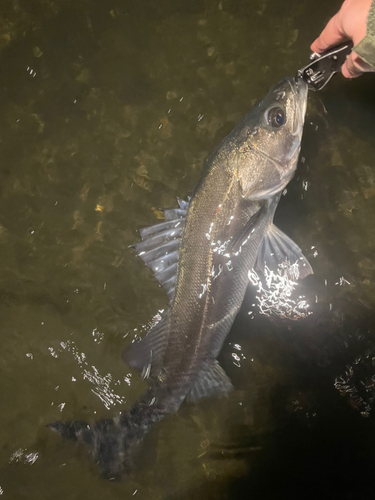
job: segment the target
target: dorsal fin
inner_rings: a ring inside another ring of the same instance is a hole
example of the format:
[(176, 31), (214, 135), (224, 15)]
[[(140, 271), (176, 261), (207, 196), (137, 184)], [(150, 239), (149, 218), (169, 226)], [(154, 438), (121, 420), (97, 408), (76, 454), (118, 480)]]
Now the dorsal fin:
[(166, 220), (175, 220), (179, 219), (186, 218), (187, 210), (185, 209), (177, 208), (175, 209), (163, 209), (163, 212)]
[(179, 248), (180, 240), (186, 220), (189, 203), (178, 198), (179, 208), (163, 210), (166, 221), (140, 230), (142, 241), (133, 245), (138, 255), (144, 262), (154, 273), (160, 284), (166, 289), (170, 303), (173, 299), (177, 272), (177, 267), (179, 256), (178, 252)]

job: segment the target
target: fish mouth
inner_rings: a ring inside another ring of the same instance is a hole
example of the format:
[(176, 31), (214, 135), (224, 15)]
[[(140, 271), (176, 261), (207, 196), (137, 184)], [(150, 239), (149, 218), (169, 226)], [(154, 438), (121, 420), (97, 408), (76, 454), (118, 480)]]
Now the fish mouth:
[(306, 83), (300, 78), (295, 78), (289, 77), (285, 80), (287, 80), (291, 88), (294, 98), (294, 108), (295, 108), (293, 120), (293, 130), (292, 135), (297, 137), (300, 139), (302, 135), (302, 131), (304, 124), (307, 105), (307, 101), (308, 87)]

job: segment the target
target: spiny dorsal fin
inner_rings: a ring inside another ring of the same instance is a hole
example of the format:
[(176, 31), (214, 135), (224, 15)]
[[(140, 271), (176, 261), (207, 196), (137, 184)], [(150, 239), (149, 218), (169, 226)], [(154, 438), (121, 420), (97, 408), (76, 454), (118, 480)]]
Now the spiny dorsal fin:
[(134, 245), (137, 254), (154, 273), (160, 284), (166, 289), (170, 302), (173, 300), (177, 271), (177, 265), (179, 257), (178, 250), (183, 229), (186, 223), (186, 219), (189, 203), (185, 201), (178, 199), (179, 208), (163, 210), (166, 221), (140, 230), (142, 241)]

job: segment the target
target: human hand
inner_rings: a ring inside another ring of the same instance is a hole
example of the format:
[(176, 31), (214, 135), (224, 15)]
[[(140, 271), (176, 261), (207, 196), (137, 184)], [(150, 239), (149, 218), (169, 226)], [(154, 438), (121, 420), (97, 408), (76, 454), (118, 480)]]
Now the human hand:
[[(310, 49), (314, 52), (322, 52), (335, 45), (348, 39), (352, 40), (355, 47), (366, 35), (366, 31), (367, 17), (373, 0), (345, 0), (341, 8), (337, 14), (333, 16), (318, 38), (312, 44)], [(366, 72), (374, 72), (375, 68), (364, 62), (353, 50), (343, 65), (341, 69), (343, 76), (347, 78), (354, 78), (359, 76)]]

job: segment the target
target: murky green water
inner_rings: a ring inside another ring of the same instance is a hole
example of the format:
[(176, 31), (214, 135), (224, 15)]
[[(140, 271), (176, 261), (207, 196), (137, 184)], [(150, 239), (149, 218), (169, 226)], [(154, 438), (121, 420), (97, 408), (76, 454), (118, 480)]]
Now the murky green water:
[(127, 247), (139, 238), (137, 229), (157, 222), (160, 207), (174, 206), (176, 196), (186, 197), (199, 177), (203, 159), (272, 84), (307, 63), (309, 44), (340, 3), (263, 0), (171, 0), (3, 1), (0, 6), (0, 158), (0, 311), (1, 317), (0, 400), (0, 492), (5, 499), (71, 499), (182, 498), (220, 499), (243, 498), (370, 498), (375, 462), (374, 398), (375, 394), (375, 260), (375, 97), (373, 75), (349, 83), (338, 76), (323, 93), (311, 96), (299, 169), (279, 207), (275, 222), (301, 245), (316, 271), (300, 288), (313, 313), (307, 319), (291, 322), (273, 321), (258, 313), (250, 292), (219, 359), (236, 387), (229, 399), (204, 401), (194, 406), (185, 405), (178, 414), (163, 421), (148, 435), (135, 473), (124, 483), (105, 482), (84, 449), (63, 441), (44, 426), (57, 419), (109, 417), (130, 406), (144, 390), (144, 383), (121, 360), (120, 352), (167, 302), (152, 275)]

